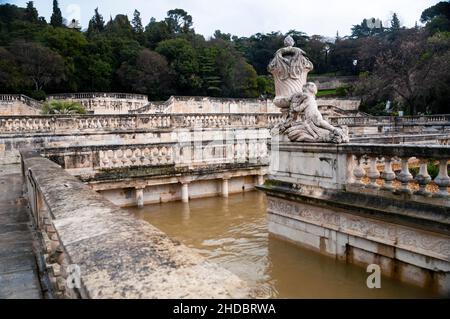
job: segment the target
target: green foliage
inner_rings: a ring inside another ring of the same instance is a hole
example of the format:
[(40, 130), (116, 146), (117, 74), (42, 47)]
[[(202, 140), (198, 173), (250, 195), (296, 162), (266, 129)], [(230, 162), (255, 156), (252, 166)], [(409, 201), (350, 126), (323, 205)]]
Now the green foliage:
[[(438, 176), (439, 172), (439, 166), (438, 162), (434, 160), (430, 160), (427, 164), (427, 169), (428, 173), (432, 179), (433, 180)], [(415, 177), (419, 174), (420, 167), (412, 167), (414, 168), (410, 168), (410, 171), (414, 178)], [(450, 174), (450, 169), (448, 169), (448, 173)]]
[(105, 23), (103, 17), (99, 12), (97, 7), (95, 10), (94, 16), (93, 16), (89, 22), (88, 31), (87, 30), (88, 35), (91, 35), (93, 33), (98, 33), (104, 31), (105, 27)]
[(192, 92), (196, 92), (201, 86), (201, 81), (198, 75), (199, 65), (196, 52), (192, 46), (187, 40), (180, 38), (161, 41), (156, 48), (156, 52), (166, 57), (172, 70), (175, 72), (176, 76), (175, 84), (178, 90), (183, 93)]
[(24, 17), (26, 21), (37, 23), (39, 18), (38, 16), (38, 12), (34, 5), (33, 1), (29, 1), (28, 3), (27, 1), (27, 6), (25, 10), (25, 15)]
[(81, 104), (77, 102), (57, 101), (50, 101), (45, 103), (42, 110), (42, 114), (47, 115), (51, 114), (60, 115), (86, 114), (86, 110), (85, 109)]
[(53, 0), (53, 12), (51, 17), (50, 24), (54, 27), (62, 27), (63, 25), (63, 19), (61, 11), (58, 5), (58, 1), (57, 0)]
[[(222, 97), (274, 97), (274, 81), (266, 68), (276, 51), (282, 47), (285, 36), (291, 34), (297, 45), (305, 51), (314, 64), (314, 74), (347, 75), (363, 74), (355, 86), (319, 92), (317, 96), (342, 96), (361, 95), (363, 100), (362, 107), (371, 112), (382, 113), (387, 100), (410, 113), (447, 113), (450, 100), (449, 36), (442, 30), (450, 30), (450, 23), (447, 2), (442, 2), (424, 11), (421, 19), (427, 24), (426, 28), (417, 27), (412, 29), (402, 28), (396, 13), (392, 17), (389, 29), (366, 20), (353, 28), (351, 37), (336, 36), (335, 42), (319, 35), (309, 36), (299, 30), (291, 30), (284, 35), (280, 32), (258, 33), (249, 37), (240, 37), (217, 30), (210, 40), (194, 32), (192, 15), (181, 9), (167, 11), (167, 17), (159, 21), (153, 18), (149, 21), (142, 21), (139, 11), (135, 10), (130, 22), (127, 16), (122, 14), (113, 17), (106, 23), (96, 7), (85, 33), (65, 28), (57, 0), (53, 2), (52, 20), (47, 25), (30, 0), (24, 8), (9, 4), (0, 5), (0, 91), (5, 93), (44, 92), (116, 91), (148, 94), (150, 99), (164, 99), (171, 95), (206, 95)], [(414, 85), (407, 89), (407, 74)]]
[(32, 98), (39, 101), (44, 101), (46, 98), (46, 93), (42, 90), (34, 90), (32, 91), (28, 91), (26, 92), (27, 96), (31, 97)]

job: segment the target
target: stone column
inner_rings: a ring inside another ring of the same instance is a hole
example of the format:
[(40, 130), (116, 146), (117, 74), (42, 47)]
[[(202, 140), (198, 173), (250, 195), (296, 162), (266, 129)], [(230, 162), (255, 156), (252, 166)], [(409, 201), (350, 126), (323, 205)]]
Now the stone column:
[(223, 178), (222, 181), (222, 197), (228, 197), (229, 193), (229, 187), (228, 183), (229, 179), (227, 178)]
[(181, 192), (181, 196), (182, 202), (187, 203), (189, 202), (189, 193), (188, 184), (189, 183), (186, 182), (182, 183)]
[(257, 185), (263, 185), (264, 183), (264, 175), (257, 175)]
[(136, 202), (138, 207), (140, 208), (144, 206), (144, 188), (136, 188), (135, 190)]

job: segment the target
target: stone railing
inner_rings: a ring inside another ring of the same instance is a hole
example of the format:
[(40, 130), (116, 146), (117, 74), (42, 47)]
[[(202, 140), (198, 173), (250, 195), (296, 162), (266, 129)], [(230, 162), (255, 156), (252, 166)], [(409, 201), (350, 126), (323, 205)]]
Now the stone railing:
[(200, 114), (178, 115), (148, 114), (146, 115), (99, 115), (77, 116), (8, 116), (0, 117), (0, 134), (19, 133), (76, 133), (81, 131), (92, 132), (107, 130), (140, 130), (174, 128), (194, 128), (199, 127), (206, 128), (247, 127), (251, 128), (258, 127), (270, 127), (274, 125), (279, 121), (280, 114), (257, 114), (253, 115), (243, 114)]
[(42, 103), (27, 96), (20, 94), (0, 94), (0, 105), (3, 104), (9, 104), (17, 102), (20, 102), (31, 107), (40, 109), (42, 107)]
[(249, 292), (244, 282), (230, 272), (206, 260), (185, 246), (174, 242), (166, 235), (148, 223), (119, 208), (66, 172), (56, 164), (34, 152), (22, 151), (22, 169), (26, 186), (26, 192), (34, 222), (43, 251), (37, 252), (43, 256), (51, 287), (56, 298), (175, 298), (248, 298)]
[(376, 125), (416, 125), (418, 124), (423, 125), (446, 124), (450, 124), (450, 115), (446, 114), (444, 115), (438, 115), (416, 116), (406, 116), (398, 117), (382, 116), (360, 117), (330, 117), (328, 118), (331, 124), (336, 125), (359, 126)]
[(79, 99), (94, 99), (103, 98), (115, 99), (138, 100), (143, 100), (147, 101), (148, 99), (146, 95), (137, 94), (121, 93), (113, 93), (91, 92), (81, 93), (71, 93), (57, 94), (49, 95), (48, 98), (50, 100), (57, 100), (74, 99), (78, 100)]
[(144, 116), (132, 115), (93, 115), (89, 116), (18, 116), (0, 117), (0, 133), (75, 133), (81, 131), (123, 130), (135, 130), (152, 129), (167, 128), (171, 127), (170, 116), (164, 115), (148, 115)]
[[(361, 144), (354, 143), (335, 145), (320, 143), (290, 143), (282, 142), (269, 144), (271, 156), (270, 165), (270, 174), (278, 180), (288, 183), (303, 185), (302, 191), (307, 193), (310, 189), (318, 193), (329, 191), (345, 191), (359, 194), (364, 193), (369, 196), (374, 196), (380, 199), (387, 198), (409, 202), (420, 202), (426, 204), (450, 207), (448, 164), (450, 160), (450, 147), (442, 145), (427, 146), (423, 145)], [(433, 175), (427, 171), (433, 166)]]
[(160, 143), (133, 145), (113, 145), (58, 148), (47, 148), (42, 151), (42, 155), (51, 159), (66, 169), (83, 169), (89, 171), (108, 169), (134, 167), (145, 167), (169, 165), (178, 167), (191, 166), (200, 166), (221, 164), (231, 164), (268, 165), (269, 157), (267, 144), (269, 142), (267, 138), (253, 139), (238, 139), (231, 141), (215, 140), (211, 141), (168, 143)]
[[(347, 180), (347, 185), (355, 186), (362, 189), (387, 191), (396, 194), (418, 195), (425, 197), (442, 198), (449, 201), (449, 194), (447, 189), (450, 185), (450, 179), (448, 173), (448, 162), (450, 159), (450, 147), (440, 146), (384, 145), (355, 144), (341, 146), (340, 149), (349, 156), (349, 166)], [(440, 168), (437, 176), (433, 180), (428, 172), (428, 164), (436, 165)], [(414, 177), (410, 170), (410, 166), (413, 162), (417, 171)]]

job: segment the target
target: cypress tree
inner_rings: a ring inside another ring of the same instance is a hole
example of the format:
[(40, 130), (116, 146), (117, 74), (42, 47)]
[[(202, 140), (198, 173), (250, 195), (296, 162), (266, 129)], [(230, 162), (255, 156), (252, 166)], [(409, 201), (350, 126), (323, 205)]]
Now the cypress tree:
[(57, 0), (53, 0), (53, 12), (51, 18), (50, 24), (54, 27), (59, 27), (63, 26), (63, 20), (61, 11), (58, 5), (58, 1)]

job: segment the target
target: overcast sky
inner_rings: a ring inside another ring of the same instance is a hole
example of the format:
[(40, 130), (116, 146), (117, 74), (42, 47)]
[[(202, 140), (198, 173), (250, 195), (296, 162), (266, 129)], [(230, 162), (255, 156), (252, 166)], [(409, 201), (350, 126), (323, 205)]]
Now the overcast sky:
[[(107, 22), (111, 16), (122, 13), (131, 17), (135, 8), (140, 11), (144, 26), (148, 23), (151, 17), (161, 20), (165, 17), (168, 10), (175, 8), (182, 8), (192, 15), (195, 31), (207, 37), (213, 34), (215, 30), (219, 29), (223, 32), (241, 36), (247, 36), (260, 32), (280, 31), (284, 33), (291, 29), (302, 31), (309, 35), (317, 34), (334, 37), (337, 30), (341, 36), (349, 35), (351, 26), (359, 23), (365, 18), (375, 17), (387, 22), (394, 11), (398, 14), (403, 25), (410, 27), (419, 21), (421, 12), (432, 5), (436, 4), (439, 0), (300, 0), (120, 0), (116, 1), (96, 0), (60, 0), (59, 3), (64, 17), (69, 20), (73, 18), (80, 20), (83, 28), (87, 27), (89, 19), (93, 16), (94, 10), (97, 6)], [(34, 0), (40, 16), (44, 16), (49, 21), (52, 9), (52, 0)], [(24, 7), (27, 0), (8, 1), (0, 0), (0, 3), (8, 2)]]

